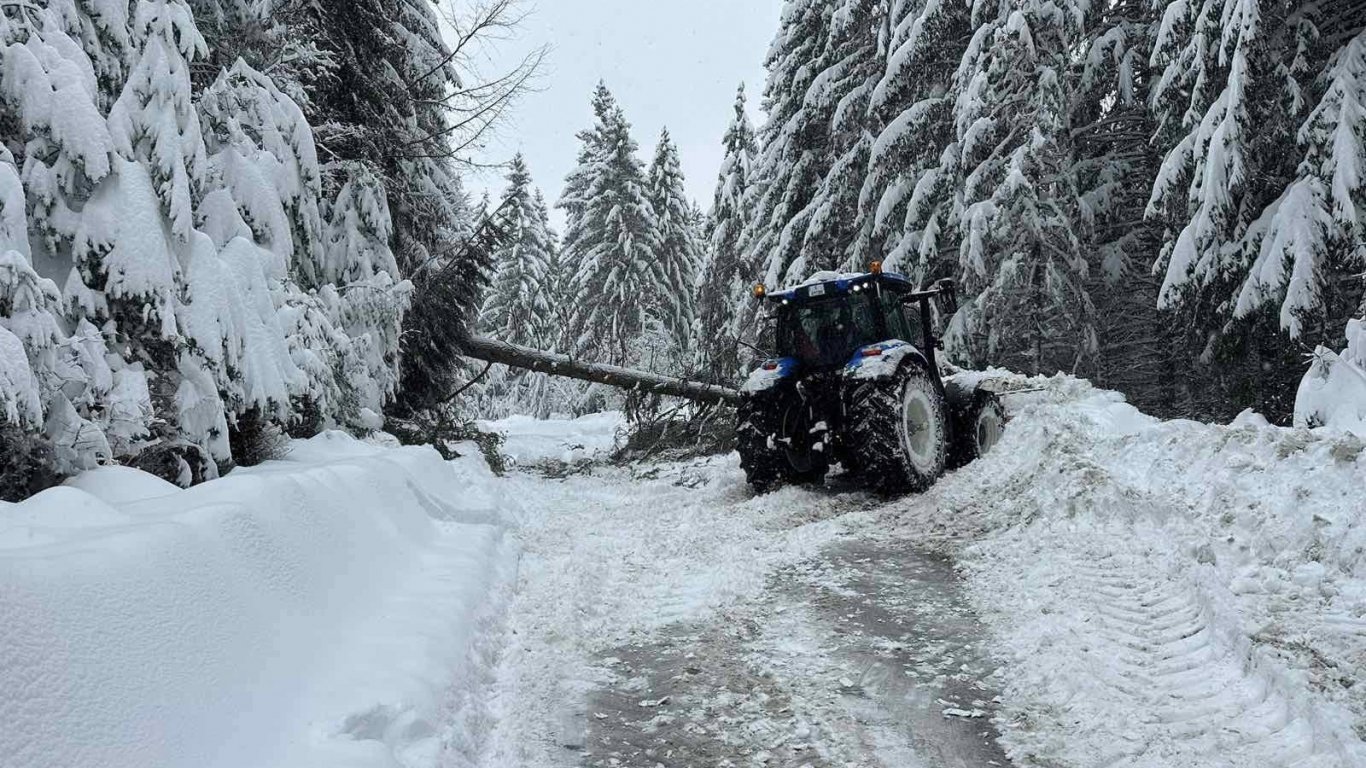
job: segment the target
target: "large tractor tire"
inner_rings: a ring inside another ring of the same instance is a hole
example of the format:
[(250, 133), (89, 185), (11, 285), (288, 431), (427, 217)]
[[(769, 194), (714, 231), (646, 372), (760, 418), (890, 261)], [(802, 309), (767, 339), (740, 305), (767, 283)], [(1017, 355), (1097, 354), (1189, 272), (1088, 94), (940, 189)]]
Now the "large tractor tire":
[(823, 482), (829, 467), (824, 435), (813, 433), (809, 409), (795, 390), (785, 388), (744, 395), (737, 407), (737, 448), (747, 480), (758, 494), (769, 493), (784, 484), (811, 485)]
[(954, 441), (950, 465), (955, 468), (964, 466), (984, 456), (995, 447), (1002, 437), (1007, 421), (1006, 411), (999, 397), (991, 392), (977, 391), (965, 407), (954, 409)]
[(943, 395), (933, 379), (923, 367), (914, 364), (905, 367), (894, 377), (855, 383), (850, 392), (847, 415), (851, 449), (857, 456), (860, 476), (867, 487), (878, 493), (889, 495), (927, 490), (944, 473), (947, 461), (949, 429), (948, 414)]

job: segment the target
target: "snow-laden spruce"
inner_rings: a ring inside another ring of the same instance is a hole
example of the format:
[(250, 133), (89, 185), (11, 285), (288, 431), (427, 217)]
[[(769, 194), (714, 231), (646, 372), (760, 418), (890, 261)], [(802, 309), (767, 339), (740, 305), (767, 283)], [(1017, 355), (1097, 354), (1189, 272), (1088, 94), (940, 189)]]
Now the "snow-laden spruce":
[(614, 364), (625, 363), (639, 351), (634, 346), (651, 324), (660, 321), (649, 312), (650, 293), (656, 288), (655, 261), (661, 247), (657, 219), (648, 196), (645, 169), (636, 154), (638, 147), (621, 107), (604, 85), (600, 85), (594, 99), (595, 126), (579, 135), (583, 143), (578, 166), (569, 177), (559, 205), (567, 211), (568, 221), (562, 247), (576, 298), (569, 348), (587, 358)]
[(886, 267), (923, 279), (947, 272), (940, 233), (957, 229), (958, 207), (953, 184), (959, 162), (953, 118), (954, 98), (953, 79), (968, 38), (968, 7), (950, 2), (898, 3), (891, 12), (881, 44), (886, 58), (870, 94), (869, 121), (874, 137), (859, 200), (859, 238), (854, 256), (865, 261), (882, 259)]
[[(559, 348), (564, 329), (559, 323), (561, 308), (556, 284), (560, 279), (556, 254), (558, 246), (549, 222), (549, 211), (540, 191), (532, 186), (532, 177), (524, 158), (519, 152), (510, 165), (507, 177), (508, 187), (503, 194), (499, 208), (509, 229), (507, 246), (494, 252), (496, 267), (479, 321), (479, 331), (502, 341), (542, 349)], [(482, 412), (500, 416), (517, 411), (545, 418), (555, 411), (568, 412), (569, 404), (554, 397), (561, 389), (546, 374), (505, 370), (501, 368), (487, 372), (492, 379), (482, 391)]]
[[(670, 357), (679, 362), (688, 357), (695, 306), (694, 294), (701, 257), (701, 249), (692, 206), (684, 191), (684, 180), (677, 148), (666, 128), (661, 134), (654, 158), (648, 172), (648, 197), (655, 215), (655, 224), (659, 240), (658, 250), (654, 257), (654, 286), (650, 298), (655, 304), (653, 312), (660, 320), (671, 339)], [(681, 362), (670, 367), (678, 368)]]
[[(897, 0), (831, 2), (787, 1), (768, 57), (767, 112), (745, 212), (744, 249), (753, 281), (800, 281), (822, 258), (858, 267), (878, 259), (923, 281), (955, 276), (966, 290), (949, 351), (968, 362), (1086, 373), (1164, 414), (1227, 418), (1249, 404), (1287, 421), (1306, 346), (1344, 347), (1348, 320), (1361, 315), (1364, 241), (1359, 222), (1363, 160), (1362, 47), (1366, 8), (1356, 3), (1293, 3), (1273, 8), (1240, 0), (1077, 2)], [(740, 316), (753, 309), (743, 295), (734, 302)], [(851, 184), (859, 187), (856, 206), (846, 197)]]
[[(6, 446), (53, 455), (53, 469), (65, 473), (113, 460), (137, 463), (184, 484), (213, 476), (233, 459), (229, 436), (245, 420), (310, 431), (330, 425), (375, 429), (399, 387), (402, 322), (412, 289), (399, 273), (400, 254), (421, 262), (463, 226), (463, 194), (442, 149), (449, 138), (440, 119), (377, 121), (402, 127), (426, 155), (385, 173), (350, 145), (333, 145), (322, 165), (311, 120), (334, 121), (344, 108), (320, 98), (341, 69), (370, 70), (387, 79), (373, 89), (376, 109), (394, 103), (393, 94), (422, 79), (421, 92), (435, 99), (452, 76), (431, 9), (411, 4), (380, 31), (402, 64), (383, 68), (318, 52), (356, 29), (327, 9), (212, 0), (139, 0), (131, 5), (101, 0), (56, 0), (7, 8), (0, 18), (0, 123), (10, 131), (0, 163), (0, 320), (5, 348), (1, 409)], [(327, 60), (327, 66), (305, 74), (296, 65)], [(195, 13), (208, 20), (212, 40), (201, 35)], [(22, 433), (41, 436), (42, 445), (16, 442)], [(402, 191), (396, 210), (389, 187)], [(303, 29), (314, 37), (297, 45)]]
[(756, 136), (748, 115), (745, 89), (743, 85), (737, 91), (733, 116), (723, 140), (724, 153), (708, 223), (709, 230), (704, 260), (699, 276), (695, 330), (697, 369), (706, 372), (716, 381), (734, 381), (742, 372), (739, 339), (747, 337), (738, 325), (746, 314), (741, 311), (750, 295), (750, 287), (759, 271), (757, 266), (747, 261), (742, 238), (748, 222), (748, 198), (752, 184), (751, 177), (757, 146)]
[[(759, 279), (771, 285), (798, 284), (814, 271), (837, 267), (828, 260), (842, 260), (838, 253), (819, 254), (816, 260), (802, 258), (806, 232), (816, 208), (812, 202), (836, 159), (831, 127), (841, 99), (860, 83), (843, 76), (843, 59), (837, 45), (831, 45), (833, 20), (831, 10), (822, 0), (793, 0), (784, 6), (779, 29), (767, 57), (768, 79), (763, 97), (768, 120), (760, 131), (760, 148), (751, 178), (755, 185), (745, 234), (746, 262), (760, 265)], [(863, 5), (856, 0), (839, 5)], [(838, 20), (847, 20), (847, 14), (841, 13)]]
[(954, 319), (949, 338), (978, 365), (998, 360), (1011, 369), (1035, 372), (1077, 368), (1082, 359), (1097, 352), (1092, 302), (1085, 285), (1089, 269), (1078, 232), (1078, 192), (1072, 170), (1065, 75), (1080, 34), (1075, 16), (1057, 12), (1051, 2), (989, 2), (960, 65), (955, 116), (964, 210), (960, 222), (959, 266), (965, 287), (976, 295)]

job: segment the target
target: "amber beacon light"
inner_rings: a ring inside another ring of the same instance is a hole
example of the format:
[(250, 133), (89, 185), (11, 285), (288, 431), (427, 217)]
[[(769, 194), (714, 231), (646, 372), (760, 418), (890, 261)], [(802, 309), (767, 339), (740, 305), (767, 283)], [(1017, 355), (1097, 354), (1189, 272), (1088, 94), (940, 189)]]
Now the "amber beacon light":
[(760, 299), (765, 298), (767, 294), (767, 290), (765, 285), (761, 283), (756, 285), (753, 290), (753, 296)]

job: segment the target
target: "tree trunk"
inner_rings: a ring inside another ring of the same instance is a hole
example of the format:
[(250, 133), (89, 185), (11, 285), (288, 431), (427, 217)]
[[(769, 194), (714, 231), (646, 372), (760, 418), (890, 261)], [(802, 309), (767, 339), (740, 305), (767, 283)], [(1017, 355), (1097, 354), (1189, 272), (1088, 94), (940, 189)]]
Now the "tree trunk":
[(461, 344), (463, 352), (468, 357), (527, 370), (608, 385), (638, 392), (677, 397), (708, 403), (735, 402), (741, 394), (735, 389), (609, 365), (590, 363), (575, 360), (567, 355), (547, 352), (482, 337), (471, 337)]

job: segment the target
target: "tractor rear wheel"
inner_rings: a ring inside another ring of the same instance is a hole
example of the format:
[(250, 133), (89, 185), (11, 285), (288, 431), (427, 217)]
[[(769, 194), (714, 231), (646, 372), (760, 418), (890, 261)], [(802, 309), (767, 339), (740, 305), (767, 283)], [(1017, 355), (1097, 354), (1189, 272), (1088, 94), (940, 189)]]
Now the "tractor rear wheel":
[(927, 490), (943, 473), (947, 462), (948, 414), (942, 393), (928, 372), (921, 366), (911, 365), (904, 368), (894, 377), (855, 383), (849, 395), (848, 427), (852, 451), (856, 454), (861, 476), (871, 490), (887, 495)]
[(991, 392), (980, 391), (975, 394), (969, 407), (955, 415), (955, 439), (953, 449), (952, 466), (957, 467), (963, 466), (984, 456), (998, 443), (1003, 435), (1007, 419), (1005, 409), (999, 397)]
[(785, 389), (746, 394), (737, 407), (737, 448), (747, 480), (758, 494), (774, 491), (782, 484), (817, 484), (823, 482), (830, 466), (822, 436), (814, 434), (809, 409), (796, 391)]

